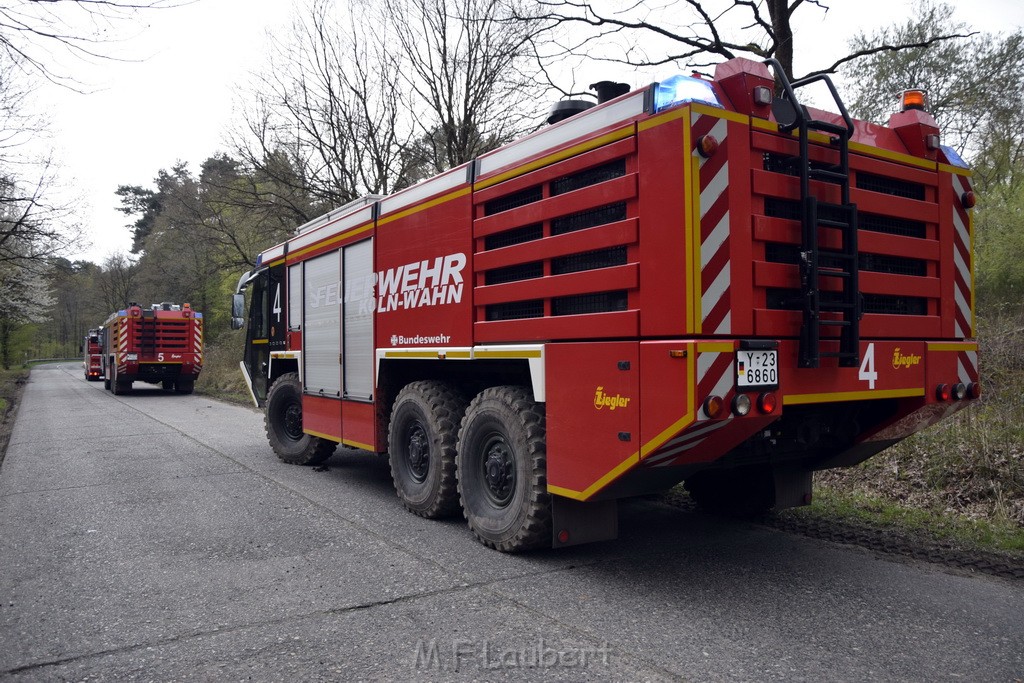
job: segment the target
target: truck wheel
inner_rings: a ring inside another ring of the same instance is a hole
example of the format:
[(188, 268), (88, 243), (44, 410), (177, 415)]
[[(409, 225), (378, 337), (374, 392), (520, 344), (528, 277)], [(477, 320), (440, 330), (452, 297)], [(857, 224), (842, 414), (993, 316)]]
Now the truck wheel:
[(542, 409), (533, 401), (529, 392), (521, 387), (503, 386), (488, 388), (475, 397), (468, 407), (459, 435), (457, 458), (458, 489), (465, 516), (472, 531), (481, 542), (502, 552), (513, 552), (551, 545), (551, 502), (546, 483), (545, 417)]
[(300, 465), (313, 465), (321, 463), (332, 455), (336, 446), (335, 442), (305, 434), (302, 429), (301, 387), (297, 373), (287, 373), (275, 381), (268, 394), (265, 411), (265, 426), (268, 439), (276, 455), (286, 463)]
[(457, 511), (459, 502), (455, 471), (456, 444), (459, 426), (466, 407), (466, 402), (442, 382), (422, 381), (409, 384), (400, 391), (393, 406), (389, 429), (389, 454), (393, 481), (398, 497), (409, 511), (426, 518), (438, 518), (450, 515)]
[(751, 517), (759, 515), (771, 509), (775, 502), (774, 478), (770, 467), (749, 466), (730, 470), (709, 470), (701, 472), (686, 480), (684, 484), (691, 497), (702, 509), (713, 513), (741, 517)]
[(162, 380), (161, 383), (162, 390), (165, 392), (172, 392), (175, 388), (175, 382), (172, 380)]
[(104, 374), (103, 380), (104, 382), (104, 388), (107, 390), (111, 390), (112, 386), (111, 385), (111, 377), (112, 369), (108, 369)]
[(112, 390), (115, 395), (125, 395), (129, 393), (131, 389), (132, 382), (120, 379), (116, 364), (113, 368), (112, 386)]
[(190, 379), (184, 380), (180, 379), (175, 383), (173, 383), (174, 390), (180, 394), (189, 394), (193, 393), (194, 387), (194, 379)]

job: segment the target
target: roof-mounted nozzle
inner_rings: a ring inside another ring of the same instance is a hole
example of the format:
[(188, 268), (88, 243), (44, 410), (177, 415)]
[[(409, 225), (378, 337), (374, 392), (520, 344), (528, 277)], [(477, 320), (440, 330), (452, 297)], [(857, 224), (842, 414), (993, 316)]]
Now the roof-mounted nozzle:
[(551, 106), (547, 120), (547, 124), (554, 124), (571, 117), (595, 106), (595, 103), (584, 100), (564, 100), (556, 102)]
[(596, 92), (598, 104), (606, 102), (629, 92), (630, 88), (629, 84), (610, 81), (605, 80), (592, 84), (588, 87)]

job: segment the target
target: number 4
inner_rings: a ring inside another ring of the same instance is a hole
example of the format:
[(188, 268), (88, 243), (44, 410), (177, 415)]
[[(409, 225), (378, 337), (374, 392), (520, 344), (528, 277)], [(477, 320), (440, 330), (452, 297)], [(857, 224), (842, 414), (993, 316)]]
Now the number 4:
[(282, 311), (281, 302), (281, 284), (278, 282), (275, 293), (272, 310), (272, 313), (276, 315), (276, 322), (280, 324)]
[(858, 379), (869, 382), (869, 389), (874, 389), (878, 374), (875, 370), (874, 349), (874, 343), (869, 343), (865, 353), (864, 358), (859, 371)]

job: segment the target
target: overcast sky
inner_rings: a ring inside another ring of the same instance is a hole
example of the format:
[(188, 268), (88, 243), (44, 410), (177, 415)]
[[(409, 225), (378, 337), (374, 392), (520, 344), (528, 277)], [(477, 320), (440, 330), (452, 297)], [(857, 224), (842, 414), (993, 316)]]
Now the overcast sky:
[[(144, 14), (146, 26), (117, 50), (142, 61), (79, 65), (83, 80), (94, 85), (96, 91), (81, 95), (46, 86), (38, 91), (39, 102), (52, 116), (63, 180), (83, 196), (79, 214), (94, 245), (76, 256), (100, 263), (110, 252), (130, 250), (131, 240), (127, 217), (115, 210), (119, 203), (114, 191), (121, 184), (150, 186), (158, 171), (184, 160), (195, 173), (203, 160), (223, 149), (224, 132), (234, 115), (236, 87), (264, 60), (268, 31), (287, 30), (293, 0), (196, 0), (192, 5)], [(911, 0), (830, 0), (828, 18), (823, 24), (821, 12), (808, 5), (795, 14), (803, 20), (796, 26), (797, 73), (823, 66), (846, 53), (846, 40), (856, 32), (903, 21), (911, 12)], [(1020, 0), (974, 0), (956, 3), (959, 18), (985, 31), (1006, 31), (1024, 25), (1024, 3)], [(627, 80), (635, 87), (657, 79), (663, 72)]]

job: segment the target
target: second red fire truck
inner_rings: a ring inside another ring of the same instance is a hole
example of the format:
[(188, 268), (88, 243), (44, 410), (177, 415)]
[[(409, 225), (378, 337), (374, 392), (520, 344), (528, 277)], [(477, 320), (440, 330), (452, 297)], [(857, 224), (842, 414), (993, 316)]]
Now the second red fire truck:
[[(369, 197), (302, 226), (294, 237), (261, 253), (256, 268), (242, 277), (233, 305), (236, 326), (249, 322), (242, 368), (276, 454), (288, 463), (311, 464), (326, 459), (338, 443), (389, 455), (395, 488), (405, 508), (426, 518), (462, 513), (479, 541), (503, 551), (581, 543), (617, 535), (616, 500), (685, 484), (698, 503), (711, 508), (753, 511), (807, 504), (814, 470), (853, 465), (964, 407), (980, 395), (973, 309), (972, 192), (969, 171), (953, 150), (941, 144), (939, 128), (913, 92), (885, 126), (852, 120), (826, 76), (790, 84), (780, 75), (780, 96), (768, 65), (737, 58), (717, 66), (714, 79), (679, 76), (630, 93), (619, 90), (596, 106), (563, 105), (558, 114), (578, 113), (434, 178), (387, 197)], [(803, 107), (796, 92), (812, 82), (829, 88), (837, 113)]]
[(159, 303), (147, 308), (132, 303), (108, 317), (103, 329), (103, 363), (105, 387), (118, 395), (129, 393), (135, 380), (162, 385), (163, 390), (186, 394), (192, 393), (195, 380), (202, 368), (203, 352), (203, 316), (188, 304)]

